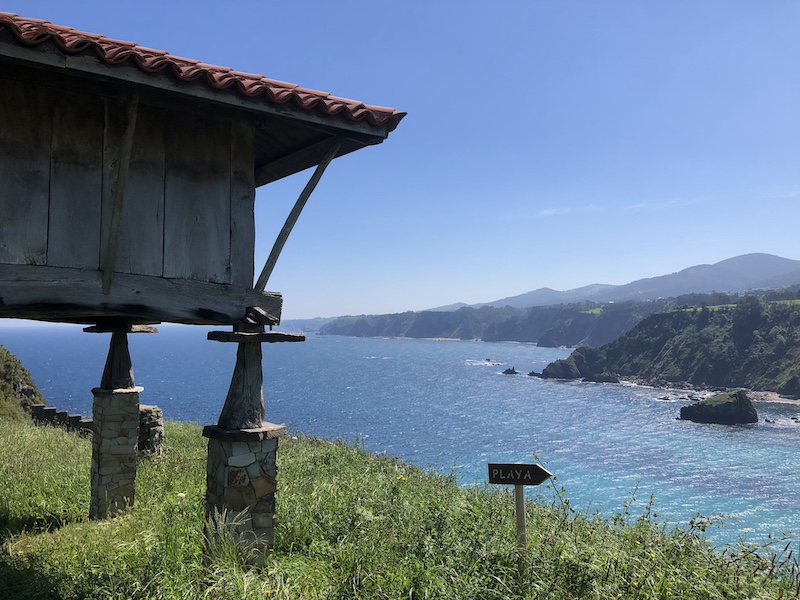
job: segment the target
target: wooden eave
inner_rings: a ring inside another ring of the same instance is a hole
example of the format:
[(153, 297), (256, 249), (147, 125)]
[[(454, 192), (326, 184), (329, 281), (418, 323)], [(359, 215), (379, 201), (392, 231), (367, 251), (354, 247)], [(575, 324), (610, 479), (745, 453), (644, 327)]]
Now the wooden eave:
[(100, 60), (89, 50), (73, 55), (64, 54), (51, 41), (32, 47), (21, 46), (7, 31), (0, 31), (0, 64), (5, 75), (7, 68), (14, 70), (14, 64), (38, 72), (38, 79), (73, 80), (75, 86), (100, 95), (130, 97), (134, 88), (144, 102), (156, 105), (180, 103), (190, 103), (198, 110), (223, 110), (247, 113), (255, 126), (256, 140), (254, 161), (255, 183), (258, 187), (314, 166), (320, 162), (335, 136), (343, 141), (336, 158), (367, 146), (381, 143), (389, 134), (389, 125), (378, 126), (361, 121), (351, 121), (334, 115), (328, 116), (312, 111), (298, 109), (290, 104), (270, 104), (260, 99), (247, 97), (228, 89), (217, 90), (198, 82), (178, 81), (164, 73), (146, 73), (129, 64), (109, 65)]

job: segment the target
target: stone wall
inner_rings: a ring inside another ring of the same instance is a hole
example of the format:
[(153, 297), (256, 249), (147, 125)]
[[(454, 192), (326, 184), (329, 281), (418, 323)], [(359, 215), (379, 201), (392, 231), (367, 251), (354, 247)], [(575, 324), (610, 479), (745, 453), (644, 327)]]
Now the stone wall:
[(276, 463), (278, 439), (286, 433), (285, 427), (264, 422), (260, 428), (235, 430), (227, 430), (218, 426), (206, 426), (202, 434), (209, 439), (206, 506), (209, 518), (216, 513), (225, 514), (228, 521), (236, 520), (238, 524), (236, 532), (244, 542), (258, 547), (261, 559), (268, 554), (274, 544), (274, 521), (277, 468)]
[(162, 455), (164, 424), (162, 411), (158, 406), (139, 405), (139, 417), (138, 450), (140, 455), (148, 454), (158, 456)]
[[(140, 454), (161, 455), (163, 446), (163, 437), (164, 427), (162, 410), (158, 406), (139, 405), (139, 420), (138, 449)], [(76, 432), (82, 435), (92, 435), (94, 424), (93, 419), (74, 414), (68, 414), (68, 411), (60, 411), (56, 408), (43, 405), (35, 405), (30, 408), (31, 416), (36, 424), (43, 424), (66, 427), (67, 431)]]
[(30, 407), (30, 414), (36, 424), (46, 424), (66, 427), (68, 431), (78, 432), (82, 435), (88, 435), (92, 433), (93, 429), (93, 420), (84, 418), (80, 415), (74, 414), (70, 414), (66, 411), (60, 411), (56, 408), (43, 405), (35, 405)]

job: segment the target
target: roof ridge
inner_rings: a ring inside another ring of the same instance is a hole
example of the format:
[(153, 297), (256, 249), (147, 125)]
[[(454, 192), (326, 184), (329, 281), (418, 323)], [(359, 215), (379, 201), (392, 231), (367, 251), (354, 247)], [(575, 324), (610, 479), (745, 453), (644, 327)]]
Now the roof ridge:
[(174, 56), (165, 51), (143, 47), (135, 43), (112, 39), (102, 35), (83, 32), (73, 28), (53, 24), (48, 21), (25, 18), (12, 13), (0, 12), (0, 32), (7, 29), (18, 43), (28, 47), (36, 47), (51, 41), (64, 54), (73, 55), (90, 50), (107, 65), (114, 66), (131, 63), (144, 73), (155, 74), (165, 70), (180, 82), (200, 81), (209, 87), (218, 90), (232, 88), (237, 94), (250, 99), (260, 99), (272, 104), (280, 105), (290, 103), (299, 110), (316, 112), (326, 116), (338, 116), (351, 121), (364, 121), (373, 126), (388, 126), (391, 132), (406, 114), (392, 108), (370, 105), (353, 100), (334, 96), (328, 93), (303, 88), (294, 84), (270, 79), (264, 76), (236, 71), (230, 68), (207, 64), (200, 61)]

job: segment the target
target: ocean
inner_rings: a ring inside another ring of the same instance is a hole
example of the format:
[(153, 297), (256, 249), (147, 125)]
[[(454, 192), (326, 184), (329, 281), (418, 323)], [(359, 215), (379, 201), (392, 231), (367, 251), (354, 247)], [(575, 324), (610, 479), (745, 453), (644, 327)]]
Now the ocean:
[[(486, 484), (488, 462), (539, 462), (555, 475), (555, 480), (526, 492), (548, 503), (558, 494), (568, 498), (574, 508), (611, 517), (626, 507), (634, 514), (644, 511), (652, 498), (658, 522), (685, 527), (698, 514), (714, 520), (706, 535), (714, 544), (766, 543), (769, 535), (790, 534), (800, 513), (800, 425), (791, 418), (800, 416), (800, 405), (758, 402), (759, 424), (743, 426), (705, 425), (676, 420), (681, 406), (690, 402), (685, 393), (630, 385), (551, 381), (525, 375), (569, 354), (568, 349), (547, 349), (528, 344), (435, 340), (353, 338), (310, 334), (304, 343), (264, 344), (266, 420), (288, 426), (290, 432), (360, 443), (370, 451), (394, 456), (422, 467), (454, 474), (463, 485)], [(129, 339), (136, 383), (144, 387), (141, 402), (161, 406), (166, 418), (212, 425), (221, 411), (235, 360), (236, 345), (205, 340), (209, 328), (162, 325), (158, 334), (132, 334)], [(21, 359), (52, 407), (90, 416), (93, 389), (99, 384), (110, 335), (83, 333), (80, 327), (2, 322), (0, 343)], [(519, 375), (502, 375), (502, 370), (514, 366)]]

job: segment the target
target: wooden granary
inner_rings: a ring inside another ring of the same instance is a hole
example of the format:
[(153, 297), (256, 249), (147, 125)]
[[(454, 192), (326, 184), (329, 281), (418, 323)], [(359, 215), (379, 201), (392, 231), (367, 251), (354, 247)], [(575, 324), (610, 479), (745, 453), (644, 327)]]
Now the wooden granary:
[(0, 12), (0, 316), (95, 324), (111, 317), (140, 322), (175, 322), (197, 324), (234, 324), (243, 320), (248, 307), (260, 307), (276, 322), (280, 319), (281, 295), (254, 290), (254, 189), (320, 163), (337, 143), (331, 159), (384, 140), (404, 115), (393, 110), (373, 107), (256, 76), (204, 64), (122, 42)]
[[(93, 516), (106, 516), (133, 499), (133, 478), (119, 477), (101, 438), (127, 435), (133, 416), (113, 424), (117, 408), (104, 411), (111, 430), (102, 433), (103, 410), (116, 398), (138, 409), (138, 396), (127, 350), (127, 333), (160, 322), (233, 326), (210, 337), (239, 344), (239, 359), (221, 420), (207, 436), (225, 446), (215, 460), (222, 479), (238, 482), (231, 493), (227, 482), (208, 498), (211, 505), (256, 512), (260, 491), (274, 489), (274, 476), (251, 465), (244, 470), (227, 464), (231, 444), (262, 444), (281, 432), (263, 421), (260, 342), (288, 340), (264, 329), (281, 321), (281, 295), (264, 289), (286, 236), (326, 166), (337, 157), (383, 141), (405, 115), (392, 109), (375, 107), (261, 77), (175, 57), (165, 52), (0, 12), (0, 317), (83, 323), (95, 331), (113, 333), (104, 378), (95, 392), (95, 425), (93, 467)], [(283, 229), (257, 282), (254, 269), (255, 239), (254, 206), (256, 188), (311, 167), (317, 168)]]

